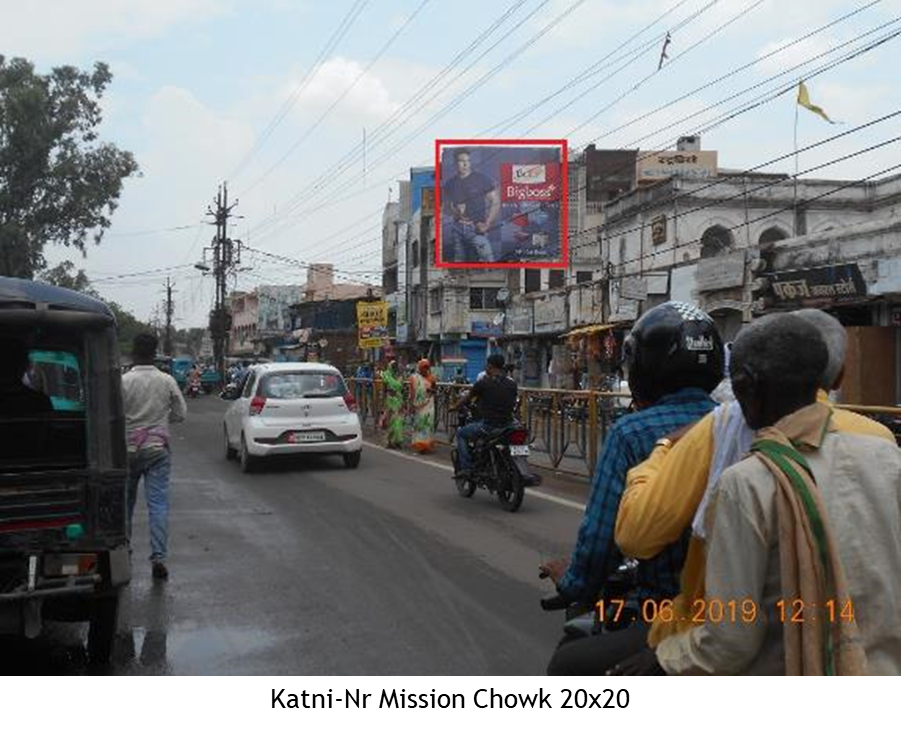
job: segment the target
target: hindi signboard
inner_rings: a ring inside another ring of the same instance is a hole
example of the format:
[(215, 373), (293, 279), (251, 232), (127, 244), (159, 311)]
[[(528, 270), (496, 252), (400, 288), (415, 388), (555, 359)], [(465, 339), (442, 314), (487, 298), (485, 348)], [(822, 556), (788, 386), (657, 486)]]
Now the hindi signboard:
[(780, 305), (787, 304), (795, 305), (817, 301), (834, 302), (857, 300), (867, 295), (866, 285), (857, 263), (819, 267), (806, 270), (788, 271), (779, 272), (769, 275), (775, 302)]
[(717, 151), (657, 151), (655, 152), (643, 152), (639, 155), (637, 165), (637, 178), (638, 182), (658, 180), (671, 177), (677, 177), (699, 179), (714, 178), (717, 174)]
[(384, 301), (362, 301), (356, 303), (357, 315), (357, 323), (360, 349), (369, 349), (383, 347), (389, 343), (388, 322), (388, 303)]

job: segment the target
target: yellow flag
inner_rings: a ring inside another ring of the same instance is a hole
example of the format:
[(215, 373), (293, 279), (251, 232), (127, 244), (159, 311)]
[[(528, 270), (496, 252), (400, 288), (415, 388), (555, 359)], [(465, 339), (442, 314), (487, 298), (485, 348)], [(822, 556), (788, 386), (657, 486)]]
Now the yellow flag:
[(811, 103), (807, 88), (803, 81), (800, 81), (798, 88), (797, 103), (802, 106), (818, 115), (831, 124), (835, 124), (835, 122), (829, 118), (825, 112), (821, 107)]

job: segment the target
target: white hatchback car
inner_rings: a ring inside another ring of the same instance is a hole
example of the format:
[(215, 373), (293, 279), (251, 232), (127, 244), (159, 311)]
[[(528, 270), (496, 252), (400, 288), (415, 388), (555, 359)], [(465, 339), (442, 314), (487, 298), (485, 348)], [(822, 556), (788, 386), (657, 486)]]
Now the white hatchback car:
[(342, 454), (346, 468), (356, 468), (360, 462), (362, 446), (362, 431), (354, 400), (338, 370), (325, 363), (265, 363), (251, 367), (241, 390), (233, 396), (234, 401), (225, 414), (223, 427), (226, 458), (238, 457), (243, 471), (248, 472), (263, 458), (276, 455), (317, 454)]

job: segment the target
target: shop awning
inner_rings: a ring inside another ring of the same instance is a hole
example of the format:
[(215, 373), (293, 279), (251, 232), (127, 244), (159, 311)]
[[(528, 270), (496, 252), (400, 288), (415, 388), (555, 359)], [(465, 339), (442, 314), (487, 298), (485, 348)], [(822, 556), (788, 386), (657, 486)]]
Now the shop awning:
[(603, 323), (576, 328), (560, 336), (561, 338), (580, 337), (588, 336), (616, 328), (625, 326), (625, 323)]

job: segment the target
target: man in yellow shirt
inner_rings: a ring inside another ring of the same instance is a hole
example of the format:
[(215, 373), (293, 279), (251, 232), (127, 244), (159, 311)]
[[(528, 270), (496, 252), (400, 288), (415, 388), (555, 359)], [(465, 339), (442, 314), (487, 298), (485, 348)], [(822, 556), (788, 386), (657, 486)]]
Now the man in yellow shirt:
[[(693, 617), (703, 609), (705, 567), (704, 516), (707, 500), (711, 497), (720, 474), (728, 467), (740, 460), (749, 447), (753, 432), (745, 423), (738, 402), (730, 402), (722, 405), (688, 429), (659, 440), (648, 459), (628, 472), (625, 492), (618, 510), (615, 540), (625, 555), (641, 559), (653, 557), (667, 546), (680, 539), (689, 528), (693, 530), (681, 578), (681, 592), (673, 602), (672, 611), (658, 612), (648, 638), (649, 646), (656, 647), (664, 638), (696, 627)], [(843, 377), (847, 338), (844, 328), (835, 318), (819, 310), (801, 310), (793, 314), (814, 325), (827, 345), (829, 358), (816, 401), (830, 405), (826, 389), (837, 390)], [(892, 432), (884, 426), (859, 414), (833, 407), (832, 425), (837, 431), (878, 437), (895, 442)]]

